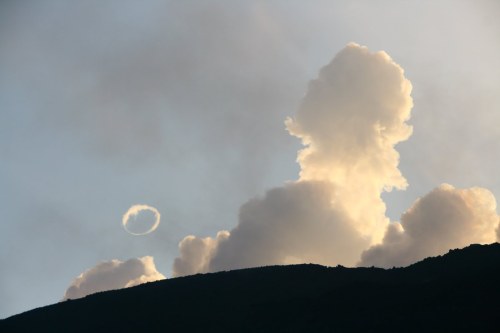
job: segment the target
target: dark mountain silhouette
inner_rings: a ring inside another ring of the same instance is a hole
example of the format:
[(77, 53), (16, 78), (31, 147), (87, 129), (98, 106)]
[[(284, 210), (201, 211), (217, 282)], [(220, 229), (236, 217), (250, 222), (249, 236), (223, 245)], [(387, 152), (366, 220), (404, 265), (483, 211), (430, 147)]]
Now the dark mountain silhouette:
[(409, 267), (392, 269), (327, 267), (312, 264), (265, 267), (191, 276), (150, 283), (127, 289), (105, 292), (32, 310), (0, 321), (0, 332), (397, 332), (500, 332), (500, 243), (488, 245), (472, 245), (464, 249), (451, 251), (446, 255), (426, 259)]

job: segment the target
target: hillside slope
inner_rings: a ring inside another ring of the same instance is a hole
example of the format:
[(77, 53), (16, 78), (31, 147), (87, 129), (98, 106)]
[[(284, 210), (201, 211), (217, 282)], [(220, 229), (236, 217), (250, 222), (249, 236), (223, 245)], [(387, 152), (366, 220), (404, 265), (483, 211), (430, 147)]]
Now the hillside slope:
[(32, 310), (0, 321), (0, 332), (219, 332), (473, 332), (500, 332), (500, 243), (488, 245), (473, 245), (461, 250), (454, 250), (443, 256), (428, 259), (408, 267), (396, 269), (327, 267), (316, 265), (273, 266), (183, 277), (150, 283), (127, 289), (105, 292)]

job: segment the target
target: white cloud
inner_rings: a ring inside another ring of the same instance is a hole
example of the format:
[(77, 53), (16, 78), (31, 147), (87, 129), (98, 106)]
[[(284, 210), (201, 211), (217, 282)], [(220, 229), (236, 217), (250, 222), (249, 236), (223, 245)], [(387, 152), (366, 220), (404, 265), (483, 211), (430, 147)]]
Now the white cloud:
[(153, 257), (149, 256), (131, 259), (124, 262), (115, 259), (113, 260), (100, 263), (94, 267), (85, 271), (76, 278), (67, 289), (64, 295), (64, 300), (80, 298), (93, 293), (130, 287), (138, 285), (146, 282), (150, 282), (165, 279), (164, 275), (157, 271), (154, 262)]
[(422, 198), (418, 199), (408, 211), (404, 213), (401, 219), (401, 223), (392, 223), (388, 228), (382, 244), (374, 246), (362, 254), (361, 266), (375, 266), (382, 267), (405, 266), (430, 256), (441, 255), (454, 248), (461, 248), (473, 243), (493, 243), (497, 237), (496, 232), (500, 219), (496, 212), (496, 200), (491, 192), (483, 188), (456, 189), (451, 185), (443, 184)]
[(388, 54), (382, 51), (371, 53), (367, 48), (351, 43), (339, 53), (328, 65), (321, 69), (319, 77), (311, 82), (308, 91), (296, 116), (286, 122), (289, 132), (301, 139), (306, 147), (299, 152), (298, 160), (301, 166), (300, 180), (327, 180), (333, 183), (339, 191), (337, 195), (355, 224), (358, 231), (375, 242), (381, 240), (385, 226), (388, 221), (385, 217), (385, 205), (380, 196), (383, 191), (406, 188), (407, 182), (398, 168), (399, 154), (394, 148), (396, 144), (407, 139), (412, 134), (412, 127), (406, 124), (413, 104), (410, 94), (412, 87), (410, 81), (405, 78), (403, 69), (390, 58)]
[[(131, 206), (123, 216), (122, 219), (122, 224), (124, 228), (129, 234), (137, 236), (144, 235), (148, 234), (156, 230), (160, 223), (161, 216), (158, 210), (151, 206), (143, 204), (138, 204)], [(154, 216), (154, 220), (151, 226), (147, 230), (140, 232), (134, 232), (128, 229), (128, 224), (131, 219), (136, 219), (139, 214), (144, 211), (147, 212), (151, 212)]]
[(314, 262), (329, 265), (341, 263), (347, 265), (355, 264), (360, 254), (367, 246), (382, 239), (385, 228), (389, 221), (385, 216), (385, 205), (380, 196), (384, 190), (388, 191), (394, 188), (405, 188), (406, 182), (398, 169), (399, 156), (393, 146), (411, 136), (412, 128), (406, 124), (412, 107), (411, 84), (404, 76), (403, 71), (385, 52), (371, 53), (364, 47), (351, 43), (320, 71), (319, 77), (311, 82), (308, 91), (296, 116), (286, 121), (288, 131), (301, 139), (306, 147), (299, 152), (298, 161), (301, 167), (299, 180), (268, 191), (264, 197), (251, 200), (241, 207), (238, 226), (222, 237), (201, 239), (194, 236), (187, 236), (180, 244), (181, 257), (176, 259), (174, 266), (174, 275), (182, 275), (200, 272), (296, 262)]

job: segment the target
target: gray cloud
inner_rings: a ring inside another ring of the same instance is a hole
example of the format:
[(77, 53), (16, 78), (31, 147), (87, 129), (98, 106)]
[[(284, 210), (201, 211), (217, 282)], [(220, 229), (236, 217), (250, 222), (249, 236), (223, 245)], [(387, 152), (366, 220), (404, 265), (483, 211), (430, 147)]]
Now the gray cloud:
[(335, 189), (330, 183), (315, 181), (303, 181), (284, 185), (286, 186), (269, 190), (264, 197), (252, 199), (241, 207), (238, 226), (230, 232), (220, 232), (216, 239), (188, 236), (179, 244), (180, 256), (174, 262), (174, 275), (184, 275), (202, 272), (261, 266), (279, 263), (315, 262), (327, 265), (340, 263), (351, 264), (357, 260), (360, 252), (368, 245), (368, 241), (360, 236), (352, 226), (352, 222), (347, 220), (346, 214), (341, 207), (336, 207), (330, 202), (335, 195)]
[(115, 259), (110, 261), (100, 263), (94, 267), (80, 274), (71, 284), (67, 289), (64, 295), (64, 300), (80, 298), (93, 293), (130, 287), (138, 285), (147, 282), (157, 281), (166, 278), (162, 274), (157, 271), (152, 256), (146, 256), (141, 258), (131, 259), (124, 262)]
[(220, 243), (217, 254), (208, 266), (211, 271), (269, 265), (279, 263), (291, 263), (314, 262), (326, 265), (341, 264), (349, 265), (355, 261), (361, 250), (367, 246), (368, 240), (363, 238), (356, 230), (342, 206), (331, 203), (337, 194), (335, 187), (331, 183), (316, 181), (301, 181), (268, 191), (264, 197), (251, 200), (241, 207), (238, 226), (231, 231), (230, 237)]
[[(258, 150), (262, 157), (268, 156), (267, 149), (274, 141), (269, 138), (280, 138), (279, 122), (269, 122), (271, 117), (281, 118), (280, 111), (285, 109), (289, 87), (283, 84), (283, 75), (290, 75), (296, 61), (282, 32), (269, 16), (267, 7), (258, 3), (234, 5), (230, 13), (222, 0), (194, 6), (177, 2), (150, 1), (139, 10), (134, 2), (97, 1), (69, 6), (60, 0), (49, 3), (36, 5), (29, 11), (18, 8), (16, 25), (9, 30), (9, 36), (0, 33), (6, 51), (3, 57), (9, 74), (12, 67), (12, 80), (32, 96), (40, 121), (53, 130), (69, 132), (88, 148), (102, 156), (115, 156), (133, 160), (138, 157), (146, 157), (160, 153), (179, 158), (195, 151), (202, 153), (204, 148), (223, 151), (228, 142), (237, 143), (248, 153)], [(191, 133), (175, 146), (168, 143), (185, 133)], [(123, 19), (128, 11), (134, 11), (134, 15)], [(25, 61), (22, 67), (19, 63), (20, 58)], [(118, 3), (121, 11), (114, 10)]]
[(175, 259), (174, 264), (174, 276), (181, 276), (199, 273), (204, 273), (210, 271), (210, 266), (211, 262), (218, 251), (219, 244), (220, 244), (228, 239), (230, 234), (226, 231), (219, 231), (215, 239), (210, 237), (201, 238), (191, 235), (184, 238), (179, 244), (179, 248), (180, 256)]
[(496, 212), (496, 200), (491, 192), (483, 188), (457, 189), (450, 185), (443, 184), (425, 196), (417, 200), (401, 217), (401, 223), (392, 223), (388, 226), (383, 243), (372, 247), (362, 254), (360, 265), (384, 267), (405, 266), (430, 256), (434, 256), (444, 254), (450, 249), (463, 247), (473, 243), (490, 243), (495, 241), (497, 237), (496, 232), (500, 219)]

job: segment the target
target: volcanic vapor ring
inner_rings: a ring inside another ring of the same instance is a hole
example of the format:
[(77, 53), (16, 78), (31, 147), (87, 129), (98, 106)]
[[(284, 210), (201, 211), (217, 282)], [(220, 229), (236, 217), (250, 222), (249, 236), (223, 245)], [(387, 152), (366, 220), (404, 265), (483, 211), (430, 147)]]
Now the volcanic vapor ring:
[[(160, 215), (159, 211), (155, 208), (151, 206), (143, 204), (138, 204), (130, 207), (127, 211), (123, 216), (122, 220), (122, 224), (125, 230), (130, 234), (135, 236), (139, 236), (148, 234), (156, 230), (160, 223)], [(129, 222), (132, 217), (136, 217), (141, 211), (152, 211), (155, 217), (155, 221), (153, 225), (149, 229), (144, 232), (133, 232), (129, 230), (127, 226)]]

